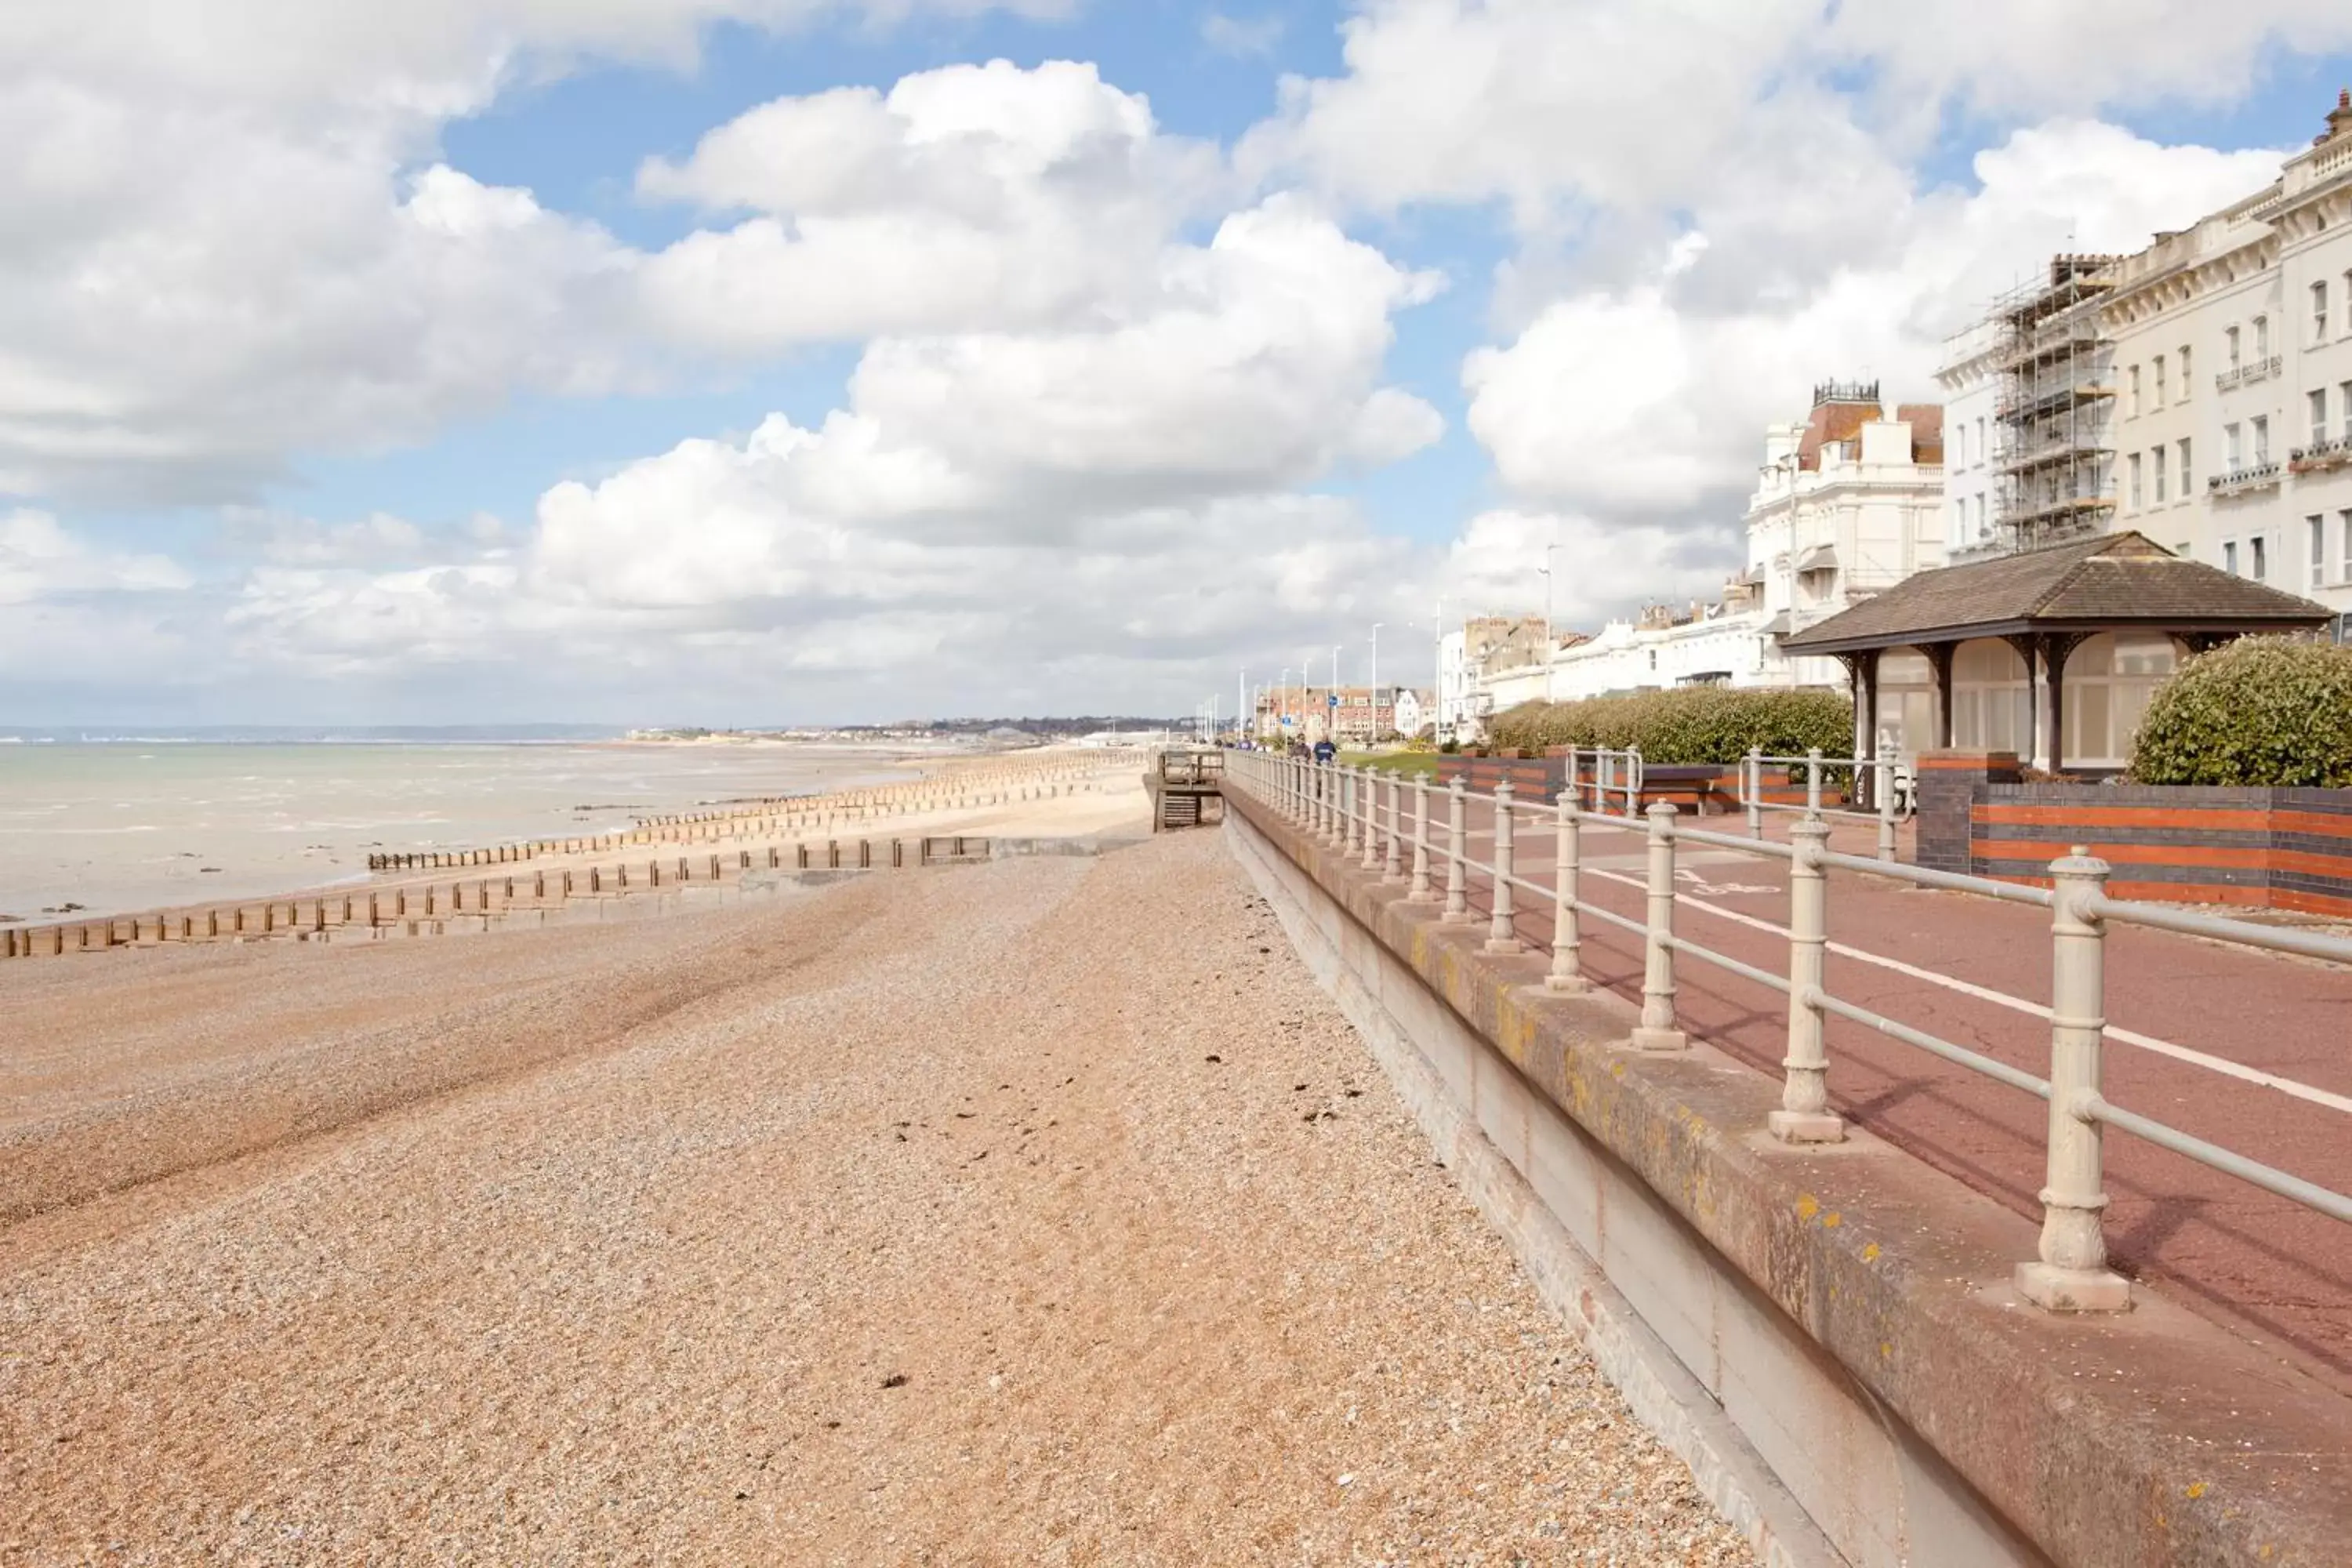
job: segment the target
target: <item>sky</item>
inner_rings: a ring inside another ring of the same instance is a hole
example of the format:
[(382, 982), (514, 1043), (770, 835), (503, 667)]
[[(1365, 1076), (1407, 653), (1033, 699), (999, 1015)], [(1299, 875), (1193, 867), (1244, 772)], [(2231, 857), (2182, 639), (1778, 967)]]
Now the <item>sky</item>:
[(2129, 250), (2264, 185), (2352, 79), (2352, 7), (2249, 0), (16, 0), (0, 16), (0, 723), (583, 723), (750, 725), (1110, 710), (1179, 715), (1297, 673), (1428, 682), (1435, 629), (1469, 613), (1540, 611), (1590, 629), (1643, 603), (1713, 596), (1741, 555), (1739, 520), (1769, 422), (1800, 418), (1818, 380), (1880, 379), (1890, 401), (1933, 401), (1938, 343), (2057, 249)]

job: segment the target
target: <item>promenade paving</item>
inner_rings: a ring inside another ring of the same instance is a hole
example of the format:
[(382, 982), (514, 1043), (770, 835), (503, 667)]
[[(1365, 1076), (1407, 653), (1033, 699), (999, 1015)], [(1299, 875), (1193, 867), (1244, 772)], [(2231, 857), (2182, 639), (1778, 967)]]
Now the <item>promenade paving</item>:
[(0, 1189), (19, 1205), (0, 1222), (0, 1563), (637, 1562), (742, 1563), (1610, 1563), (1722, 1566), (1753, 1562), (1672, 1457), (1639, 1428), (1430, 1149), (1214, 833), (1191, 833), (1105, 854), (856, 879), (763, 904), (625, 925), (509, 932), (461, 942), (175, 947), (0, 967)]
[[(2116, 1267), (2339, 1388), (2352, 1393), (2352, 1228), (2113, 1130), (2105, 1137), (2109, 1245)], [(2029, 1003), (2047, 1004), (2053, 955), (2048, 915), (2042, 910), (1841, 871), (1831, 873), (1826, 987), (1835, 997), (2046, 1077), (2050, 1033), (2042, 1018), (1936, 983), (1937, 974)], [(2352, 975), (2341, 968), (2121, 925), (2106, 939), (2108, 1026), (2307, 1085), (2324, 1096), (2352, 1097)], [(1827, 1033), (1832, 1104), (1842, 1115), (2021, 1214), (2039, 1218), (2047, 1110), (2046, 1104), (1862, 1026), (1832, 1018)], [(2352, 1192), (2352, 1118), (2346, 1111), (2110, 1037), (2105, 1055), (2105, 1092), (2110, 1101), (2336, 1189)], [(1766, 972), (1786, 973), (1787, 866), (1782, 860), (1685, 845), (1676, 933)], [(1686, 956), (1678, 963), (1679, 1014), (1694, 1037), (1777, 1079), (1786, 1047), (1784, 999), (1774, 990)], [(1585, 900), (1634, 919), (1643, 913), (1645, 848), (1638, 833), (1598, 828), (1583, 836)], [(1643, 966), (1638, 937), (1590, 919), (1580, 931), (1589, 978), (1638, 1001)], [(1517, 870), (1550, 890), (1555, 845), (1549, 826), (1522, 813), (1516, 838)], [(1515, 929), (1531, 944), (1549, 945), (1551, 902), (1520, 894)], [(1485, 860), (1492, 847), (1492, 809), (1473, 801), (1468, 822), (1473, 856)], [(1834, 848), (1872, 855), (1873, 825), (1841, 823)], [(1706, 818), (1691, 825), (1736, 836), (1746, 830), (1739, 818)], [(1474, 880), (1473, 907), (1490, 913), (1486, 889)], [(1837, 953), (1838, 944), (1889, 963)]]

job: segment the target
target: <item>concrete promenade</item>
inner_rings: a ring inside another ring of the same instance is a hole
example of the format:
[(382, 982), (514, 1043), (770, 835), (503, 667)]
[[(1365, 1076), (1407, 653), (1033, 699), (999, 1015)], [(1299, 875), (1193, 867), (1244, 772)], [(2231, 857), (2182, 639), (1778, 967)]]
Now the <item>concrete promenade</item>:
[(1079, 858), (1039, 858), (927, 877), (866, 878), (693, 918), (437, 942), (172, 947), (0, 969), (0, 1190), (46, 1198), (0, 1228), (0, 1563), (650, 1562), (732, 1563), (1752, 1563), (1678, 1463), (1644, 1433), (1460, 1192), (1213, 832)]
[[(2339, 1190), (2352, 1187), (2352, 975), (2327, 966), (2121, 925), (2108, 935), (2106, 1094), (2114, 1101)], [(2106, 1134), (2107, 1238), (2116, 1267), (2341, 1389), (2352, 1393), (2352, 1228), (2120, 1132)], [(1828, 883), (1831, 942), (1884, 962), (1830, 951), (1825, 979), (1831, 994), (2028, 1070), (2047, 1071), (2050, 1036), (2045, 1018), (1936, 984), (1922, 970), (2031, 1004), (2047, 1004), (2053, 956), (2048, 915), (2037, 910), (1836, 871)], [(2039, 1220), (2047, 1116), (2045, 1104), (1858, 1025), (1832, 1017), (1827, 1030), (1832, 1110), (2023, 1215)], [(1787, 971), (1788, 866), (1780, 860), (1685, 844), (1678, 934), (1769, 973)], [(1687, 954), (1677, 959), (1678, 1010), (1686, 1029), (1777, 1081), (1787, 1046), (1783, 996)], [(1585, 828), (1583, 898), (1630, 918), (1641, 916), (1645, 862), (1641, 833)], [(1584, 969), (1594, 982), (1638, 1003), (1643, 963), (1636, 936), (1591, 919), (1581, 930)], [(1550, 889), (1555, 844), (1549, 825), (1522, 811), (1514, 851), (1517, 872)], [(2166, 1047), (2194, 1051), (2308, 1087), (2308, 1095), (2266, 1087), (2168, 1054)], [(1520, 936), (1548, 948), (1551, 905), (1520, 892), (1514, 910)], [(1492, 811), (1474, 797), (1467, 816), (1474, 858), (1490, 858)], [(1841, 822), (1834, 848), (1872, 855), (1872, 825)], [(1696, 825), (1721, 834), (1745, 831), (1738, 818), (1707, 818)], [(1483, 917), (1492, 906), (1475, 876), (1471, 901)]]

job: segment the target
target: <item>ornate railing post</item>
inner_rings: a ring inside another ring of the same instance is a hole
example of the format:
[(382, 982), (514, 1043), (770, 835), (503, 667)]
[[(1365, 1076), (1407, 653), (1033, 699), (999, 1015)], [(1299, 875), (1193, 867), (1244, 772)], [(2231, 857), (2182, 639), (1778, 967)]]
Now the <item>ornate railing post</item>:
[(1647, 920), (1643, 996), (1640, 1025), (1632, 1034), (1636, 1048), (1654, 1051), (1680, 1050), (1687, 1046), (1686, 1037), (1676, 1026), (1675, 1008), (1674, 936), (1675, 847), (1672, 830), (1677, 808), (1670, 802), (1658, 802), (1648, 809), (1648, 858)]
[(1763, 764), (1761, 747), (1752, 747), (1742, 763), (1742, 789), (1749, 837), (1760, 840), (1764, 836), (1764, 815), (1761, 798)]
[(2100, 1100), (2104, 1026), (2104, 923), (2095, 910), (2111, 868), (2079, 847), (2050, 866), (2053, 883), (2051, 1088), (2043, 1223), (2037, 1262), (2018, 1265), (2015, 1285), (2028, 1300), (2051, 1311), (2120, 1310), (2130, 1305), (2128, 1283), (2105, 1267), (2102, 1128), (2089, 1112)]
[(1402, 881), (1402, 797), (1403, 785), (1402, 775), (1391, 773), (1387, 782), (1387, 828), (1382, 881), (1392, 884)]
[(1574, 803), (1575, 785), (1572, 774), (1558, 797), (1555, 814), (1556, 835), (1554, 921), (1551, 963), (1544, 984), (1551, 993), (1580, 993), (1591, 988), (1580, 973), (1580, 950), (1578, 903), (1580, 894), (1580, 813)]
[(1465, 833), (1466, 786), (1459, 774), (1448, 785), (1448, 832), (1445, 902), (1441, 918), (1444, 923), (1464, 923), (1470, 920), (1467, 900), (1467, 874)]
[(1513, 873), (1515, 823), (1513, 809), (1514, 787), (1507, 776), (1497, 783), (1494, 795), (1493, 891), (1488, 937), (1484, 945), (1488, 953), (1515, 954), (1523, 951), (1515, 932)]
[(1782, 1108), (1769, 1114), (1768, 1124), (1772, 1136), (1788, 1142), (1834, 1142), (1843, 1139), (1843, 1121), (1827, 1110), (1824, 1013), (1822, 1002), (1826, 940), (1826, 869), (1821, 858), (1826, 851), (1831, 829), (1824, 820), (1806, 816), (1792, 826), (1787, 1048)]
[(1429, 812), (1429, 779), (1424, 775), (1415, 780), (1414, 828), (1412, 871), (1409, 900), (1421, 904), (1434, 901), (1436, 897), (1432, 889), (1429, 858), (1430, 818)]

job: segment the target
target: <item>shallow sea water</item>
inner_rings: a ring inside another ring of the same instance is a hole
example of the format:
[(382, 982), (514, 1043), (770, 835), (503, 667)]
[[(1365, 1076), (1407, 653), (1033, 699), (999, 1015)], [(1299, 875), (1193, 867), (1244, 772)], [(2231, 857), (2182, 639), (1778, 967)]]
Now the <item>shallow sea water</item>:
[(892, 753), (841, 748), (554, 744), (0, 744), (0, 915), (33, 921), (58, 918), (68, 902), (97, 914), (263, 895), (362, 879), (368, 853), (473, 847), (528, 837), (586, 835), (625, 827), (639, 816), (689, 811), (729, 799), (805, 793), (910, 777)]

